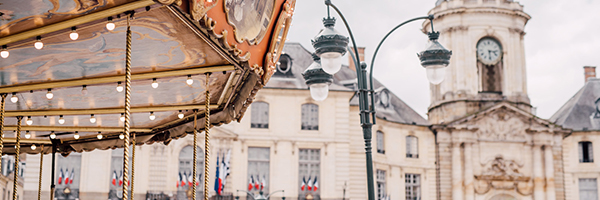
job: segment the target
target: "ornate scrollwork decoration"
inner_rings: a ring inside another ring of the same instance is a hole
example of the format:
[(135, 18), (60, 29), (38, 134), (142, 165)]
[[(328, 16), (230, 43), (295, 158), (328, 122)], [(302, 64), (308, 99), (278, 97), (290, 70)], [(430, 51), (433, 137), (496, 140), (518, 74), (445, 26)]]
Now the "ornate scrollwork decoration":
[(174, 4), (179, 6), (183, 3), (182, 2), (181, 0), (156, 0), (157, 2), (162, 4), (165, 5), (170, 5)]
[(276, 64), (278, 61), (283, 50), (283, 47), (287, 37), (288, 32), (290, 27), (295, 5), (295, 0), (287, 0), (284, 4), (282, 11), (281, 11), (275, 27), (268, 52), (266, 56), (264, 66), (265, 64), (265, 74), (263, 77), (263, 83), (266, 84), (269, 80), (276, 70)]
[(198, 21), (205, 17), (205, 16), (207, 12), (218, 4), (218, 0), (207, 1), (205, 0), (190, 0), (190, 4), (192, 19)]

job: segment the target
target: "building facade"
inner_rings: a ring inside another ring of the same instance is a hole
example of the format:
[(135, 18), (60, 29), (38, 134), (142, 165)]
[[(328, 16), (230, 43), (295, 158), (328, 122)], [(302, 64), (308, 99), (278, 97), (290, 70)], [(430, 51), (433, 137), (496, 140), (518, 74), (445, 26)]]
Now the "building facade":
[[(508, 0), (440, 0), (430, 12), (436, 16), (434, 23), (441, 36), (439, 41), (454, 52), (444, 82), (431, 86), (431, 104), (426, 121), (384, 86), (375, 80), (377, 123), (373, 128), (373, 151), (376, 194), (378, 198), (402, 199), (477, 200), (545, 199), (598, 200), (599, 165), (600, 117), (599, 101), (600, 81), (586, 76), (587, 84), (548, 121), (533, 115), (527, 91), (524, 45), (525, 26), (530, 17), (519, 3)], [(247, 196), (246, 190), (253, 194), (263, 191), (276, 199), (284, 196), (289, 199), (367, 199), (364, 142), (358, 116), (359, 111), (356, 93), (356, 77), (352, 67), (344, 67), (336, 74), (327, 99), (318, 102), (313, 100), (301, 74), (314, 61), (310, 52), (297, 43), (286, 43), (277, 70), (267, 85), (258, 93), (241, 121), (210, 129), (211, 138), (209, 182), (212, 196), (216, 195), (214, 188), (218, 163), (229, 160), (222, 196)], [(134, 192), (137, 199), (187, 199), (191, 194), (189, 178), (193, 168), (193, 137), (189, 136), (165, 143), (136, 146)], [(57, 183), (57, 189), (71, 188), (71, 195), (56, 195), (61, 199), (120, 199), (119, 183), (122, 154), (117, 150), (97, 150), (91, 152), (75, 153), (57, 161), (56, 174), (69, 173), (70, 183)], [(25, 199), (33, 199), (37, 194), (39, 155), (28, 155), (24, 178)], [(49, 196), (50, 180), (42, 178), (42, 197)], [(44, 156), (43, 173), (50, 171), (50, 156)], [(198, 176), (202, 183), (204, 161), (198, 160)], [(204, 141), (201, 135), (198, 156), (202, 159), (204, 152)], [(429, 22), (424, 22), (423, 31), (429, 31)]]

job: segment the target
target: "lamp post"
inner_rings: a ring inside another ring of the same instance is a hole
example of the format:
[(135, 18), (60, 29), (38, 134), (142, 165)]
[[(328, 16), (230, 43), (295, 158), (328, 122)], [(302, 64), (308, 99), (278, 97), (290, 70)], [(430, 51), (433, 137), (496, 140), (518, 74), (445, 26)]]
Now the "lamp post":
[[(432, 32), (428, 34), (430, 42), (427, 49), (417, 54), (422, 66), (426, 68), (428, 80), (433, 84), (438, 84), (442, 82), (445, 75), (445, 68), (449, 63), (451, 52), (443, 47), (437, 40), (439, 37), (439, 33), (433, 31), (433, 15), (414, 18), (406, 21), (398, 25), (385, 35), (375, 50), (371, 63), (370, 79), (367, 79), (366, 64), (360, 60), (355, 40), (351, 30), (346, 20), (338, 8), (329, 0), (325, 0), (328, 10), (328, 17), (323, 19), (325, 28), (312, 40), (316, 56), (315, 61), (303, 74), (312, 96), (315, 100), (320, 101), (324, 100), (327, 96), (328, 85), (332, 82), (332, 78), (331, 74), (336, 73), (341, 68), (341, 57), (345, 54), (348, 43), (348, 37), (342, 35), (334, 29), (335, 22), (335, 18), (330, 17), (329, 10), (331, 7), (337, 12), (347, 29), (354, 49), (353, 59), (356, 69), (361, 126), (363, 130), (363, 136), (365, 143), (366, 160), (368, 195), (368, 200), (375, 200), (375, 195), (371, 146), (372, 134), (372, 125), (375, 124), (375, 105), (374, 107), (372, 72), (376, 55), (382, 43), (386, 40), (389, 35), (400, 27), (408, 23), (418, 20), (429, 19), (431, 22)], [(370, 81), (369, 88), (366, 80)], [(368, 100), (370, 95), (371, 101)], [(372, 117), (373, 123), (370, 122)]]

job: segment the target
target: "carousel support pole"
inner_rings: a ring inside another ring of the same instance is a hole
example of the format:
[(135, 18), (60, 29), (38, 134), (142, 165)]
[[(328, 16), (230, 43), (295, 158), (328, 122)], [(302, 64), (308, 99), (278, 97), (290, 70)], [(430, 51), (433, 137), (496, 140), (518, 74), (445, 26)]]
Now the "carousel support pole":
[[(7, 94), (1, 94), (0, 113), (0, 158), (2, 155), (3, 146), (4, 130), (4, 122), (5, 110), (5, 106)], [(0, 169), (2, 169), (2, 162), (0, 162)]]
[(210, 73), (206, 73), (205, 76), (206, 80), (206, 84), (205, 88), (206, 92), (205, 103), (205, 153), (204, 158), (205, 162), (204, 183), (204, 198), (205, 200), (209, 200), (209, 164), (210, 142), (210, 136), (209, 132), (210, 126), (210, 98), (209, 85)]
[(55, 188), (55, 166), (56, 150), (57, 150), (56, 146), (53, 141), (52, 151), (51, 172), (51, 181), (50, 196), (50, 200), (54, 200)]
[(132, 38), (131, 27), (130, 22), (133, 15), (133, 11), (129, 11), (127, 14), (127, 20), (126, 43), (126, 65), (125, 69), (126, 73), (125, 78), (126, 78), (125, 85), (125, 109), (124, 113), (125, 117), (124, 128), (124, 146), (123, 169), (123, 185), (122, 189), (123, 193), (123, 200), (129, 200), (129, 193), (128, 189), (129, 181), (129, 156), (130, 134), (130, 113), (131, 105), (130, 107), (131, 99), (131, 48)]
[(43, 162), (43, 158), (44, 154), (43, 153), (44, 149), (44, 145), (41, 145), (40, 154), (40, 163), (39, 174), (38, 195), (38, 200), (41, 200), (41, 196), (42, 180), (42, 176)]
[(136, 152), (135, 154), (136, 148), (136, 134), (134, 133), (132, 133), (132, 156), (131, 181), (131, 200), (134, 200), (134, 187), (135, 169), (135, 158)]
[(198, 180), (196, 179), (197, 173), (197, 147), (198, 149), (197, 137), (198, 133), (197, 132), (197, 109), (194, 109), (193, 134), (193, 141), (194, 145), (193, 152), (193, 176), (192, 193), (193, 191), (192, 199), (195, 200), (196, 200), (196, 183)]
[(19, 161), (20, 147), (20, 142), (21, 128), (21, 124), (23, 117), (24, 116), (17, 116), (17, 129), (15, 134), (16, 134), (15, 154), (14, 173), (13, 171), (14, 176), (13, 187), (13, 200), (18, 200), (17, 194), (18, 192), (18, 179), (19, 165), (20, 159)]

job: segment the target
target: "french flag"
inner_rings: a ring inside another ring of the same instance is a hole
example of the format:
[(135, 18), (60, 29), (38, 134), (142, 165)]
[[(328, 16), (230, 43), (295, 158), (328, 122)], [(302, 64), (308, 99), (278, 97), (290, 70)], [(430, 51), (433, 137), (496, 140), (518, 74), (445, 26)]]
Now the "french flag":
[(304, 176), (303, 176), (301, 188), (302, 191), (304, 191), (306, 186), (306, 180)]
[(316, 175), (315, 178), (313, 186), (313, 191), (316, 191), (318, 188), (318, 180)]
[(190, 172), (187, 177), (187, 179), (189, 186), (193, 186), (193, 175), (191, 171)]
[(65, 178), (64, 184), (69, 184), (69, 177), (70, 177), (68, 169), (65, 170), (65, 176), (64, 174)]
[(121, 170), (119, 178), (119, 185), (120, 187), (123, 183), (123, 173)]
[(116, 171), (115, 169), (113, 172), (112, 183), (115, 187), (117, 183), (118, 182), (116, 182), (118, 178)]
[(263, 175), (260, 185), (260, 190), (263, 190), (266, 186), (266, 180), (265, 175)]
[(72, 168), (70, 175), (70, 179), (69, 184), (73, 184), (74, 178), (74, 168)]
[(254, 185), (257, 190), (259, 189), (260, 183), (259, 184), (260, 180), (259, 181), (260, 178), (259, 177), (261, 176), (257, 175), (257, 178), (255, 182), (253, 178)]
[(253, 175), (251, 175), (248, 187), (248, 190), (251, 191), (253, 187), (254, 183), (254, 179)]
[(180, 180), (181, 180), (181, 185), (182, 187), (186, 185), (186, 180), (185, 180), (187, 176), (186, 173), (187, 172), (184, 172)]
[(178, 172), (178, 179), (176, 185), (176, 187), (179, 187), (180, 183), (182, 179), (182, 175), (181, 172)]
[(313, 182), (311, 181), (311, 177), (309, 176), (308, 182), (307, 180), (308, 186), (307, 184), (308, 191), (311, 191), (312, 190), (312, 186)]
[(60, 172), (58, 178), (58, 184), (62, 184), (62, 180), (64, 175), (63, 169), (61, 167)]
[(219, 161), (219, 155), (217, 155), (217, 160), (216, 175), (214, 189), (216, 193), (220, 195), (221, 182), (220, 175), (220, 167), (221, 163)]

